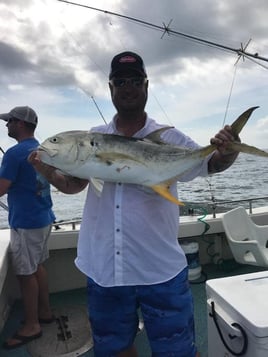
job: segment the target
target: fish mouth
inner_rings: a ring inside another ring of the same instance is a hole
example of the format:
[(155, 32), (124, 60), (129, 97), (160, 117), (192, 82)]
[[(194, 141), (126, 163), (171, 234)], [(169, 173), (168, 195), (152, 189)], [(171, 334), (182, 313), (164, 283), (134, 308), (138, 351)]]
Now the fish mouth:
[(46, 153), (49, 157), (53, 157), (57, 155), (58, 154), (58, 150), (54, 149), (48, 149), (46, 148), (41, 145), (38, 147), (38, 151), (42, 156), (42, 153)]

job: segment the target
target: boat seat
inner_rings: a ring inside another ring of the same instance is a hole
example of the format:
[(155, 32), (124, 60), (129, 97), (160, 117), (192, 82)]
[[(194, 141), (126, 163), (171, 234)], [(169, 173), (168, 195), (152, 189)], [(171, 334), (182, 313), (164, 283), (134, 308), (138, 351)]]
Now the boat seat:
[(238, 207), (223, 214), (222, 221), (229, 246), (236, 261), (242, 264), (247, 264), (264, 267), (268, 267), (268, 225), (256, 225), (243, 207)]

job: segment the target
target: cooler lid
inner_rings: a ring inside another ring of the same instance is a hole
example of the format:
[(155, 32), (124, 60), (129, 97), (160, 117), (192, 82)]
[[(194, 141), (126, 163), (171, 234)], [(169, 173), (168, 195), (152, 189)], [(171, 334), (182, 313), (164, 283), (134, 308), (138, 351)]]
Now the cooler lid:
[(258, 337), (268, 337), (268, 271), (262, 271), (262, 272), (246, 274), (223, 278), (214, 279), (206, 281), (206, 287), (207, 297), (215, 301), (215, 307), (217, 310), (217, 304), (233, 318), (244, 327), (251, 331), (252, 334)]

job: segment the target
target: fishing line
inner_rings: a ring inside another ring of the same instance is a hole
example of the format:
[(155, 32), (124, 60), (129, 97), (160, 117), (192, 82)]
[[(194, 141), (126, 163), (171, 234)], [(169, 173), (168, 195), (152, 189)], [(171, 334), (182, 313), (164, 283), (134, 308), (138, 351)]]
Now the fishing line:
[(97, 109), (105, 124), (107, 125), (107, 123), (100, 109), (95, 100), (93, 96), (91, 96), (91, 98)]
[(231, 85), (228, 98), (227, 101), (227, 103), (224, 116), (223, 121), (222, 127), (224, 127), (227, 115), (229, 108), (231, 98), (233, 90), (235, 80), (236, 76), (237, 68), (237, 64), (235, 64), (235, 66), (232, 79)]
[[(57, 16), (57, 19), (60, 24), (64, 30), (69, 36), (73, 42), (72, 41), (75, 50), (82, 55), (85, 55), (85, 51), (84, 50), (80, 44), (74, 37), (72, 34), (67, 28), (62, 21), (61, 21), (59, 16)], [(107, 122), (104, 117), (104, 116), (91, 93), (88, 93), (88, 89), (87, 91), (80, 83), (76, 86), (83, 91), (86, 96), (91, 98), (98, 112), (103, 120), (106, 125), (107, 123)], [(97, 68), (105, 75), (105, 73), (103, 69), (99, 66), (97, 62), (95, 62), (87, 53), (87, 55)], [(47, 7), (48, 7), (47, 1), (43, 0), (44, 5)], [(76, 50), (79, 49), (79, 51)]]
[[(241, 54), (238, 58), (234, 65), (234, 71), (233, 73), (231, 85), (228, 98), (227, 101), (222, 127), (224, 127), (228, 111), (229, 111), (229, 108), (232, 95), (235, 81), (236, 77), (239, 60), (242, 58), (244, 58), (245, 57)], [(212, 176), (208, 176), (210, 177), (206, 180), (208, 184), (210, 193), (211, 193), (211, 200), (213, 204), (213, 210), (216, 209), (215, 195), (214, 194), (212, 191)], [(251, 39), (249, 39), (249, 40), (245, 46), (244, 49), (246, 49), (251, 41)], [(243, 48), (243, 46), (241, 43), (241, 47)]]
[(245, 54), (243, 54), (243, 57), (247, 58), (249, 60), (262, 67), (263, 67), (263, 68), (268, 70), (268, 67), (262, 63), (261, 63), (257, 61)]
[[(224, 116), (223, 121), (222, 127), (224, 127), (227, 115), (229, 108), (231, 98), (233, 90), (235, 80), (236, 76), (237, 68), (239, 58), (235, 64), (232, 80), (228, 98), (227, 102)], [(212, 176), (209, 176), (206, 180), (206, 181), (208, 185), (211, 196), (211, 200), (213, 204), (213, 209), (217, 208), (216, 207), (215, 196), (212, 190)]]
[(171, 120), (168, 116), (166, 112), (160, 103), (158, 99), (154, 93), (153, 92), (151, 88), (149, 86), (150, 95), (151, 93), (153, 97), (159, 107), (163, 113), (167, 120), (171, 126), (174, 126)]

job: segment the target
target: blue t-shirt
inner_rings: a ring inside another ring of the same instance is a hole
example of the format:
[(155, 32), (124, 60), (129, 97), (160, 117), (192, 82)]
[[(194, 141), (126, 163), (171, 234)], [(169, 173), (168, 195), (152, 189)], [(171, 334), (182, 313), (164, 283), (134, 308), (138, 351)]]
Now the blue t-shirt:
[(12, 183), (8, 191), (8, 198), (9, 214), (8, 218), (10, 227), (16, 229), (16, 228), (31, 229), (44, 227), (54, 222), (55, 216), (52, 210), (52, 203), (49, 184), (45, 178), (35, 171), (33, 167), (27, 160), (30, 152), (37, 148), (39, 144), (35, 138), (30, 138), (22, 141), (7, 150), (3, 157), (2, 163), (0, 169), (0, 177), (12, 181)]

